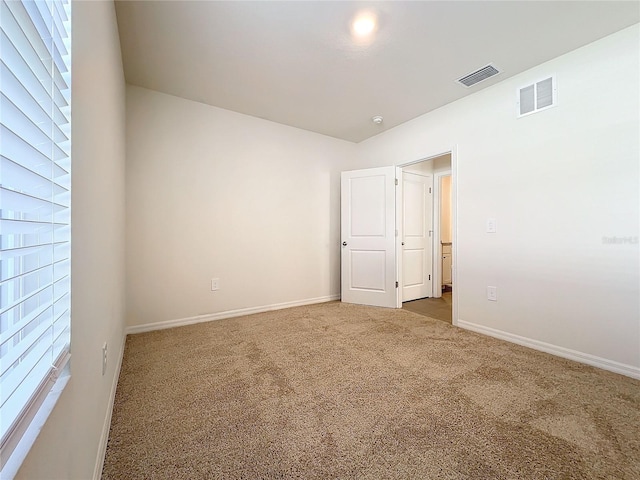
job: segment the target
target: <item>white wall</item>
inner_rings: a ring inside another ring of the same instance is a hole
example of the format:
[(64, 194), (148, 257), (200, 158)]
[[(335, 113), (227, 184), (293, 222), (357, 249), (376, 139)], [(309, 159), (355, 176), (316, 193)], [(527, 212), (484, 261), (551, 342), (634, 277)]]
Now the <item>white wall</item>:
[[(127, 86), (127, 319), (131, 327), (249, 308), (328, 298), (339, 293), (339, 171), (351, 169), (355, 153), (355, 144), (133, 86)], [(210, 286), (213, 277), (220, 278), (220, 290), (212, 292)]]
[[(392, 129), (359, 145), (360, 165), (373, 167), (392, 163), (401, 164), (450, 150), (457, 145), (457, 290), (459, 297), (457, 320), (500, 332), (598, 357), (631, 374), (640, 375), (639, 244), (603, 244), (604, 237), (638, 237), (639, 209), (639, 87), (639, 29), (636, 25)], [(553, 73), (557, 74), (559, 106), (521, 119), (515, 119), (515, 89)], [(486, 286), (498, 286), (498, 302), (486, 301)], [(486, 218), (497, 218), (497, 234), (485, 234)]]
[(441, 177), (440, 192), (440, 235), (442, 243), (450, 243), (453, 241), (452, 230), (452, 185), (451, 181), (452, 179), (451, 175)]
[[(71, 379), (16, 477), (20, 479), (89, 479), (93, 477), (96, 461), (102, 454), (103, 429), (110, 413), (110, 396), (117, 373), (118, 360), (121, 356), (124, 327), (124, 220), (125, 88), (113, 2), (74, 2), (72, 24), (73, 40), (72, 183), (72, 338)], [(109, 360), (106, 375), (101, 374), (101, 348), (104, 341), (109, 343)]]

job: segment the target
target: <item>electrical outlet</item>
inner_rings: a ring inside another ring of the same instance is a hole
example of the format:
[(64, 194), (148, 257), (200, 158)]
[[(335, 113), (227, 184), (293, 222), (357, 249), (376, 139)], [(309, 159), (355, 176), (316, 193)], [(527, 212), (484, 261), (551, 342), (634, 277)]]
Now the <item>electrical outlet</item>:
[(488, 286), (487, 289), (487, 299), (490, 301), (497, 301), (497, 287), (493, 286)]
[(107, 342), (105, 342), (102, 347), (102, 375), (104, 376), (106, 372), (107, 366)]
[(220, 289), (220, 279), (218, 278), (213, 278), (211, 281), (211, 291), (216, 291)]
[(486, 232), (489, 233), (496, 233), (496, 219), (494, 218), (488, 218), (486, 222)]

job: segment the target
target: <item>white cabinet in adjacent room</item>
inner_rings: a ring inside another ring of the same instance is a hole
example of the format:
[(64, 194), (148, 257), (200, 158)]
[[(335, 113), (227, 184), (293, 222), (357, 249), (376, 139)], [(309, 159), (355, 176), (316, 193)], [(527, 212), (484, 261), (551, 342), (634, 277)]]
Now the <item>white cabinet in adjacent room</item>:
[(452, 247), (451, 243), (446, 243), (442, 242), (442, 285), (452, 286)]

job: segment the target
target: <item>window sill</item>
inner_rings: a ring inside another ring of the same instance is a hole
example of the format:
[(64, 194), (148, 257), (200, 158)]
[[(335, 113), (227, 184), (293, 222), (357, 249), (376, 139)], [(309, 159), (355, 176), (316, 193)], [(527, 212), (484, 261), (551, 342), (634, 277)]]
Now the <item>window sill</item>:
[(17, 443), (7, 458), (3, 461), (4, 465), (0, 471), (0, 478), (3, 480), (11, 480), (17, 475), (18, 471), (52, 411), (62, 393), (70, 378), (69, 362), (67, 361), (51, 388), (46, 395), (39, 406), (35, 407), (36, 410)]

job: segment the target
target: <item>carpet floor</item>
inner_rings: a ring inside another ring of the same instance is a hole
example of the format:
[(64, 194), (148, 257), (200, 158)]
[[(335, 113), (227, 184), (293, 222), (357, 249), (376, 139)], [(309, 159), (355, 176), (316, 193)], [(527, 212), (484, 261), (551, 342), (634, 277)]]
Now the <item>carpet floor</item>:
[(629, 479), (640, 479), (640, 382), (629, 378), (474, 333), (408, 311), (367, 307), (332, 302), (128, 336), (116, 396), (102, 479)]

